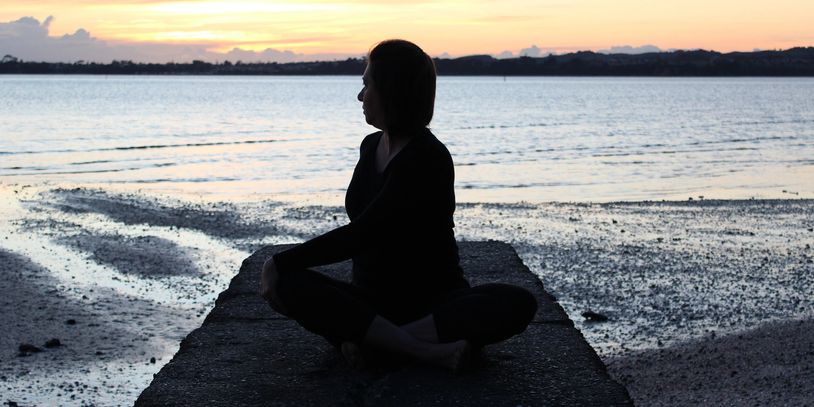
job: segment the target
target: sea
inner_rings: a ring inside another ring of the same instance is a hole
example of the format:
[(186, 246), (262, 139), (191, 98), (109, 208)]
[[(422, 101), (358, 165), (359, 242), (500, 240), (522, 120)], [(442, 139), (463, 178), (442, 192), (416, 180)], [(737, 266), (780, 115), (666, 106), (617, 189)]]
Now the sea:
[[(0, 264), (0, 286), (32, 293), (33, 309), (4, 308), (2, 314), (27, 329), (0, 336), (0, 391), (8, 400), (41, 405), (130, 405), (177, 350), (181, 340), (201, 323), (246, 257), (262, 245), (299, 242), (346, 223), (342, 204), (363, 137), (376, 130), (366, 124), (357, 95), (363, 85), (359, 76), (142, 76), (0, 75), (0, 254), (16, 265)], [(509, 243), (558, 301), (605, 362), (703, 337), (732, 335), (768, 322), (814, 319), (814, 78), (490, 77), (442, 77), (438, 79), (435, 114), (430, 128), (452, 153), (456, 176), (456, 237), (460, 240), (499, 240)], [(60, 335), (66, 347), (27, 358), (16, 358), (17, 342), (47, 340), (32, 335)], [(587, 310), (608, 316), (608, 322), (592, 323), (581, 316)], [(61, 320), (76, 318), (82, 330), (67, 330)], [(83, 389), (78, 400), (67, 399), (66, 389)]]
[[(432, 131), (447, 145), (454, 158), (459, 202), (594, 202), (686, 199), (699, 196), (730, 199), (814, 197), (814, 78), (439, 77)], [(257, 194), (283, 199), (341, 203), (364, 135), (376, 130), (365, 124), (358, 95), (362, 78), (349, 76), (270, 77), (184, 76), (4, 76), (0, 77), (0, 176), (6, 182), (38, 180), (122, 185), (174, 193), (190, 193), (234, 199)]]

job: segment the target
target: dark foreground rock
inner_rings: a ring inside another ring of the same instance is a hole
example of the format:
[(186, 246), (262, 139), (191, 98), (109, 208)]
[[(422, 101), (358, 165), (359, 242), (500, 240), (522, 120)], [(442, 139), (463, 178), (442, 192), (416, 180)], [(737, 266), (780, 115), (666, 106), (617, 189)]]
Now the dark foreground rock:
[[(177, 406), (196, 405), (219, 406), (421, 406), (476, 405), (480, 406), (605, 405), (632, 405), (627, 390), (608, 375), (605, 366), (553, 298), (545, 292), (541, 282), (523, 264), (511, 246), (501, 242), (468, 242), (460, 244), (462, 265), (471, 283), (503, 282), (526, 287), (538, 297), (539, 312), (525, 333), (502, 343), (486, 347), (475, 361), (473, 370), (456, 376), (439, 369), (415, 365), (374, 367), (361, 371), (352, 370), (331, 345), (271, 310), (256, 293), (260, 269), (265, 260), (285, 246), (270, 246), (260, 250), (244, 261), (239, 273), (223, 293), (201, 327), (189, 334), (174, 357), (158, 374), (136, 402), (136, 406)], [(326, 274), (340, 278), (349, 278), (349, 262), (321, 268)]]

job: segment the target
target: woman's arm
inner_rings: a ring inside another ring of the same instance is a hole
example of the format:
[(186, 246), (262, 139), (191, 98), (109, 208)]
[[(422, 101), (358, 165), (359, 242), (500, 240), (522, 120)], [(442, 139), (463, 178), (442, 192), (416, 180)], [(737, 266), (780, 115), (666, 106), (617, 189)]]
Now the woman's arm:
[(278, 268), (285, 270), (295, 268), (304, 268), (334, 263), (351, 258), (374, 239), (380, 239), (385, 237), (387, 229), (401, 229), (400, 217), (404, 218), (403, 209), (410, 204), (405, 200), (410, 194), (412, 188), (406, 183), (399, 179), (398, 170), (390, 173), (383, 187), (375, 198), (358, 217), (349, 223), (273, 256)]
[(445, 217), (450, 219), (454, 206), (452, 161), (448, 154), (438, 154), (432, 149), (428, 151), (412, 149), (408, 157), (402, 157), (389, 168), (387, 177), (383, 186), (377, 195), (359, 216), (348, 224), (333, 230), (274, 256), (275, 261), (280, 269), (304, 268), (333, 263), (351, 258), (364, 248), (390, 240), (393, 235), (403, 234), (410, 230), (418, 229), (428, 224), (445, 221)]

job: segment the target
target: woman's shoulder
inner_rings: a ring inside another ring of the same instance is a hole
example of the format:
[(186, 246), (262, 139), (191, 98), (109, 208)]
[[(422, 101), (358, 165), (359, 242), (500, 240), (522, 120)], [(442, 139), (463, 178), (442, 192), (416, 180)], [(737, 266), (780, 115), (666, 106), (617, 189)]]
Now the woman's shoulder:
[(423, 154), (440, 159), (444, 161), (451, 160), (451, 155), (445, 144), (438, 139), (428, 128), (421, 137), (419, 142), (420, 148), (423, 152)]
[(382, 134), (382, 131), (378, 131), (369, 134), (363, 139), (360, 145), (360, 152), (363, 154), (370, 149), (377, 147), (378, 141)]

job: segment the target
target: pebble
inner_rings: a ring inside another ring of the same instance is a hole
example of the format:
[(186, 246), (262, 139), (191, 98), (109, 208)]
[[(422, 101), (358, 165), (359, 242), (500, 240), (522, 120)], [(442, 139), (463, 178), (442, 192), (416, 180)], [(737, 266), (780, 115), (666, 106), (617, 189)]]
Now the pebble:
[(584, 311), (581, 315), (587, 320), (585, 321), (594, 322), (603, 322), (608, 320), (608, 317), (602, 314), (589, 310), (586, 310), (588, 311)]
[(27, 356), (32, 353), (35, 353), (42, 352), (42, 349), (33, 345), (23, 343), (25, 344), (20, 344), (18, 349), (20, 353), (21, 356)]
[(61, 344), (60, 340), (56, 338), (52, 338), (46, 342), (44, 346), (47, 348), (55, 348), (61, 346)]

